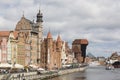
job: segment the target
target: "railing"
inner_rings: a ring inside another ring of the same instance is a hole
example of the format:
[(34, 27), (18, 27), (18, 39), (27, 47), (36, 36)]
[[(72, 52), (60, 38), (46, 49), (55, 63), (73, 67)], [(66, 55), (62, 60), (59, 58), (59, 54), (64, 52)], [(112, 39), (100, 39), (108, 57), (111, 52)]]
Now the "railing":
[(9, 80), (9, 79), (11, 75), (10, 73), (5, 75), (4, 75), (2, 79), (0, 80)]
[(11, 73), (5, 74), (3, 78), (0, 80), (28, 80), (41, 79), (50, 78), (61, 75), (74, 72), (76, 71), (80, 71), (80, 69), (83, 69), (81, 68), (85, 66), (85, 65), (80, 66), (82, 67), (79, 66), (80, 67), (76, 66), (68, 68), (66, 68), (59, 70), (53, 71), (49, 71), (45, 73), (39, 74), (36, 72), (30, 72), (26, 73), (28, 72), (24, 73), (26, 72), (22, 73), (12, 73), (14, 74)]

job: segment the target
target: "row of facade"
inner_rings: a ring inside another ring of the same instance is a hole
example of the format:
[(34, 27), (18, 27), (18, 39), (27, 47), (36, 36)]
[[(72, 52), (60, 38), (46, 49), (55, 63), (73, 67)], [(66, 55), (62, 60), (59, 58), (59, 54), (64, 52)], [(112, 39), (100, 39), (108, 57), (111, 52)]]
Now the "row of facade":
[(52, 36), (51, 32), (48, 32), (47, 37), (43, 39), (43, 28), (42, 24), (43, 22), (42, 18), (43, 16), (39, 9), (39, 11), (36, 16), (37, 18), (35, 23), (35, 21), (31, 21), (25, 18), (25, 16), (23, 15), (20, 20), (17, 24), (15, 30), (11, 31), (0, 31), (0, 62), (3, 63), (9, 63), (14, 65), (15, 64), (20, 64), (25, 66), (32, 65), (30, 64), (38, 66), (51, 70), (51, 69), (60, 68), (64, 65), (68, 63), (72, 63), (77, 61), (75, 60), (79, 60), (76, 62), (82, 62), (84, 59), (81, 61), (80, 60), (79, 58), (81, 57), (85, 58), (85, 56), (86, 52), (85, 52), (88, 41), (85, 39), (78, 39), (74, 41), (72, 45), (73, 45), (72, 49), (70, 49), (67, 43), (61, 39), (60, 34), (55, 41), (52, 37)]

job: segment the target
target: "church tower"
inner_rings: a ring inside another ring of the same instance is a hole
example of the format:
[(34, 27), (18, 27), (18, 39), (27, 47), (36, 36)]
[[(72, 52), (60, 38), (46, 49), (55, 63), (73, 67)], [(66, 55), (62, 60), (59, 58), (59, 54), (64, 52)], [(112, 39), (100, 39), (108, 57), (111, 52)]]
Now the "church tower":
[(39, 13), (38, 11), (36, 18), (37, 17), (36, 23), (38, 30), (37, 28), (38, 32), (38, 40), (37, 38), (38, 42), (38, 45), (37, 43), (38, 47), (38, 56), (37, 61), (39, 65), (40, 61), (41, 55), (40, 57), (41, 53), (41, 47), (42, 41), (43, 29), (42, 25), (43, 21), (43, 19), (42, 21), (43, 16), (40, 10), (39, 9)]
[(25, 59), (26, 57), (25, 62), (26, 62), (25, 65), (29, 65), (32, 64), (40, 66), (41, 50), (42, 39), (43, 31), (42, 23), (43, 23), (42, 17), (43, 17), (41, 12), (40, 9), (36, 16), (36, 22), (30, 20), (26, 18), (25, 18), (24, 14), (18, 23), (17, 24), (15, 30), (19, 32), (23, 32), (25, 34), (25, 38), (24, 41), (25, 39), (24, 43), (26, 47), (25, 48)]

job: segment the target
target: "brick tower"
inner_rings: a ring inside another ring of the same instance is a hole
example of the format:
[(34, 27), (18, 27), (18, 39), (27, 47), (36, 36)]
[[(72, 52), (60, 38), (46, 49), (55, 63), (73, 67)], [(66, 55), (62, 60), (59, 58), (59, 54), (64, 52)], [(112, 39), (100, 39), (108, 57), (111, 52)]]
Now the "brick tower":
[(88, 43), (87, 39), (75, 39), (72, 44), (72, 50), (74, 54), (75, 59), (80, 63), (84, 63), (86, 55), (86, 48), (88, 44)]

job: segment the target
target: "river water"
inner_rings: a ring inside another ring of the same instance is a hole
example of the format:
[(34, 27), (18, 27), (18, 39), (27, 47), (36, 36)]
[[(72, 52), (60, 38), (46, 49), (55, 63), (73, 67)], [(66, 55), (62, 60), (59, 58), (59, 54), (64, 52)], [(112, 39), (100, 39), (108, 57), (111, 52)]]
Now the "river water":
[(101, 66), (97, 67), (90, 67), (86, 69), (86, 70), (82, 72), (78, 72), (70, 74), (68, 74), (57, 77), (50, 79), (46, 79), (49, 80), (120, 80), (120, 69), (109, 70), (105, 70), (105, 67), (99, 67)]

